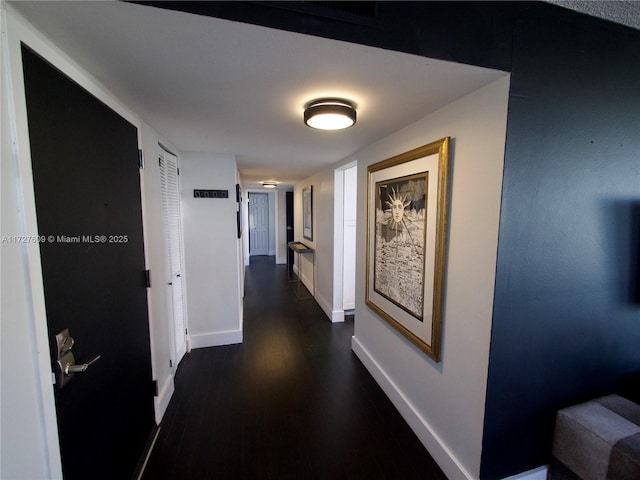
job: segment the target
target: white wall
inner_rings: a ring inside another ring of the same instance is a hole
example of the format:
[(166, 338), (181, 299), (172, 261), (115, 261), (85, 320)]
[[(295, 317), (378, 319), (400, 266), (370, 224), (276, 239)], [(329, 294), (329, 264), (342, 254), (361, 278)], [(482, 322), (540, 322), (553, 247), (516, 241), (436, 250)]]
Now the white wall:
[(354, 350), (388, 395), (450, 479), (475, 478), (479, 476), (493, 299), (509, 81), (507, 76), (457, 101), (354, 155), (351, 159), (358, 160), (358, 199), (366, 199), (367, 166), (374, 163), (447, 136), (452, 136), (451, 161), (451, 193), (448, 256), (445, 291), (442, 360), (436, 364), (365, 305), (365, 281), (366, 209), (359, 209), (357, 233), (358, 252), (357, 257), (357, 290), (353, 346)]
[[(333, 246), (334, 192), (334, 168), (328, 168), (296, 184), (294, 190), (294, 240), (302, 242), (315, 250), (314, 265), (311, 265), (311, 259), (306, 255), (300, 255), (302, 274), (301, 279), (310, 292), (315, 292), (315, 299), (329, 318), (333, 317)], [(310, 185), (313, 186), (313, 240), (309, 240), (303, 237), (302, 200), (302, 190)]]
[(277, 228), (276, 217), (277, 192), (272, 190), (268, 192), (269, 212), (269, 256), (276, 256), (276, 232)]
[(275, 214), (276, 219), (275, 226), (275, 248), (276, 264), (287, 264), (287, 258), (286, 221), (286, 190), (279, 189), (276, 191)]
[[(1, 216), (0, 232), (4, 239), (1, 244), (0, 261), (2, 293), (0, 297), (0, 379), (1, 385), (0, 396), (0, 478), (51, 478), (59, 467), (50, 467), (49, 455), (56, 454), (47, 450), (45, 419), (42, 404), (40, 373), (34, 329), (35, 317), (30, 296), (30, 281), (27, 266), (27, 245), (8, 241), (3, 237), (27, 234), (22, 217), (23, 209), (19, 182), (18, 153), (10, 127), (9, 106), (11, 100), (8, 89), (10, 71), (3, 62), (2, 71), (0, 132), (2, 141), (0, 150)], [(9, 59), (3, 50), (3, 61)], [(8, 47), (3, 36), (3, 49)]]
[(244, 264), (245, 267), (250, 264), (249, 239), (249, 218), (248, 197), (251, 190), (247, 189), (243, 189), (243, 194), (242, 203), (241, 207), (243, 212), (242, 216), (242, 220), (243, 224), (242, 231), (243, 231), (241, 240)]
[[(189, 321), (188, 326), (188, 339), (191, 348), (197, 348), (242, 342), (242, 326), (241, 309), (242, 295), (238, 288), (240, 271), (238, 267), (241, 261), (241, 242), (237, 240), (235, 188), (238, 175), (235, 156), (190, 152), (183, 152), (181, 156), (181, 202), (184, 229), (186, 281), (188, 288), (187, 308)], [(229, 199), (193, 198), (193, 189), (229, 190)]]
[[(241, 237), (237, 239), (238, 257), (238, 264), (237, 266), (239, 274), (238, 285), (238, 289), (241, 299), (244, 299), (245, 281), (245, 263), (244, 236), (248, 235), (243, 223), (246, 221), (245, 216), (246, 216), (243, 210), (240, 217), (241, 219)], [(245, 198), (247, 195), (243, 190), (239, 205), (236, 205), (236, 208), (242, 210), (246, 203)], [(242, 181), (240, 176), (240, 172), (236, 169), (236, 183), (242, 186)], [(242, 330), (243, 310), (243, 303), (241, 300), (240, 305), (240, 310), (241, 328)], [(237, 230), (237, 223), (236, 228)]]

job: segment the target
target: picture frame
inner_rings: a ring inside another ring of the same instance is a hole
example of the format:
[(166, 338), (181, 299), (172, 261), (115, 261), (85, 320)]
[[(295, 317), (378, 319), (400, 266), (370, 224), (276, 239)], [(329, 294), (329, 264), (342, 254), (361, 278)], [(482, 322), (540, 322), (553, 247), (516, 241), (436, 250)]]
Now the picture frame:
[(449, 136), (368, 166), (367, 192), (366, 305), (436, 362), (440, 361), (446, 253), (449, 183)]
[(303, 224), (303, 237), (311, 241), (313, 240), (313, 186), (311, 185), (304, 188), (302, 192), (302, 202)]

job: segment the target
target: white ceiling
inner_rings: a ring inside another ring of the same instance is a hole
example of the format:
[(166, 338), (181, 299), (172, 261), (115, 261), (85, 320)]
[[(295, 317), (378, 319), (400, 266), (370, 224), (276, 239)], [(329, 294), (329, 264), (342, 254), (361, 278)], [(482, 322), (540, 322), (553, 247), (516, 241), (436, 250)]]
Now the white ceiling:
[[(25, 1), (9, 2), (41, 31), (179, 150), (235, 154), (245, 187), (268, 179), (290, 185), (330, 165), (460, 97), (490, 83), (505, 73), (235, 22), (114, 1)], [(353, 128), (337, 132), (315, 131), (302, 123), (303, 105), (311, 99), (334, 96), (351, 99), (357, 104), (358, 122)], [(638, 2), (576, 2), (598, 4), (598, 16), (607, 16), (607, 3), (612, 3), (611, 15), (619, 15), (619, 10), (634, 12)], [(572, 3), (556, 1), (564, 6)]]
[[(264, 180), (274, 180), (290, 185), (330, 165), (460, 97), (490, 83), (505, 73), (240, 23), (119, 2), (59, 1), (32, 2), (21, 1), (12, 3), (18, 11), (162, 135), (179, 150), (235, 154), (245, 187)], [(353, 128), (337, 132), (316, 131), (305, 126), (302, 121), (303, 105), (311, 99), (326, 96), (349, 98), (357, 104), (358, 122)], [(425, 131), (425, 142), (431, 140)]]

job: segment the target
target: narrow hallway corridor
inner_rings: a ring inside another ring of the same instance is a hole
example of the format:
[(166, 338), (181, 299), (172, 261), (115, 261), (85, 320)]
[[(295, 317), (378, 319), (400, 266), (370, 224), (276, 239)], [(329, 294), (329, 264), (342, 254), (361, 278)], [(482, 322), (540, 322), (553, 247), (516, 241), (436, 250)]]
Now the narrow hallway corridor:
[(194, 350), (185, 356), (176, 376), (176, 390), (163, 420), (157, 442), (143, 476), (144, 480), (183, 479), (279, 479), (368, 479), (409, 480), (414, 479), (447, 480), (444, 475), (352, 351), (353, 318), (342, 324), (332, 324), (314, 300), (297, 301), (292, 290), (287, 287), (286, 266), (274, 264), (274, 257), (251, 257), (251, 264), (246, 270), (246, 287), (244, 305), (244, 344)]

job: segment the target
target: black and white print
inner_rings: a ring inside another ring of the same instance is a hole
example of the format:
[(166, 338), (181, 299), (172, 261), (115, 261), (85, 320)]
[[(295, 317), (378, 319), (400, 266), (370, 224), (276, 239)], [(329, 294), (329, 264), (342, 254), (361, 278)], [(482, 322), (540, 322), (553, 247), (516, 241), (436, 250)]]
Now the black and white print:
[(413, 175), (375, 183), (376, 197), (374, 255), (374, 277), (373, 286), (374, 290), (419, 320), (423, 322), (424, 301), (425, 250), (428, 172)]

